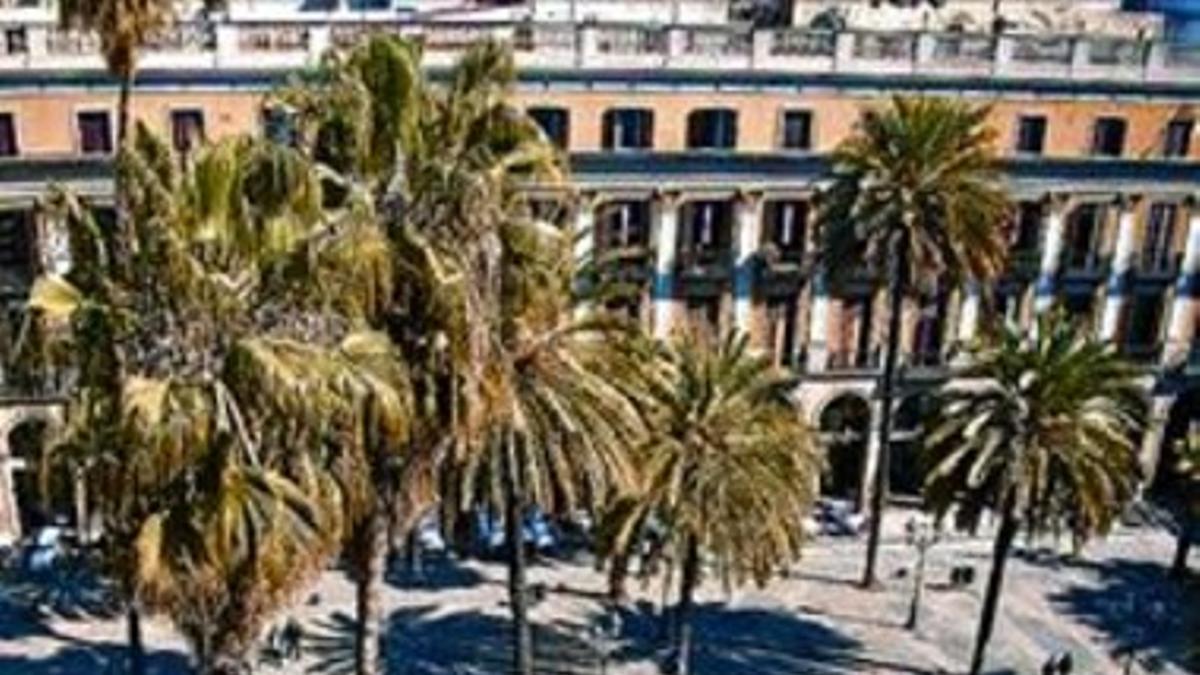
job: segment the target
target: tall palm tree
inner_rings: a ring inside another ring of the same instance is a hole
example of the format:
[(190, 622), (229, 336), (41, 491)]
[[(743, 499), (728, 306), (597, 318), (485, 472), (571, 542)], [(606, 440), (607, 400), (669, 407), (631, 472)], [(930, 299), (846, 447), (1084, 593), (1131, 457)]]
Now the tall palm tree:
[(1133, 438), (1139, 432), (1142, 401), (1135, 370), (1104, 345), (1079, 333), (1074, 325), (1057, 316), (1041, 316), (1034, 338), (1014, 326), (1003, 329), (993, 344), (980, 348), (964, 377), (969, 384), (946, 385), (924, 441), (930, 470), (926, 484), (926, 500), (941, 518), (953, 506), (958, 526), (974, 530), (986, 510), (998, 518), (990, 572), (971, 664), (971, 675), (980, 674), (997, 612), (1005, 568), (1014, 538), (1023, 524), (1032, 534), (1066, 526), (1080, 540), (1107, 529), (1136, 490), (1138, 467)]
[[(502, 457), (511, 449), (517, 459), (546, 450), (541, 431), (516, 402), (534, 367), (554, 361), (545, 356), (576, 340), (576, 330), (556, 323), (562, 319), (557, 313), (537, 314), (520, 293), (513, 293), (535, 269), (559, 269), (530, 264), (524, 253), (558, 249), (543, 241), (524, 185), (533, 180), (553, 188), (564, 184), (564, 160), (526, 115), (510, 103), (516, 75), (510, 53), (496, 43), (485, 42), (468, 51), (441, 87), (427, 86), (419, 68), (420, 48), (396, 37), (377, 37), (347, 54), (330, 54), (322, 68), (276, 95), (297, 113), (302, 144), (309, 156), (329, 169), (330, 181), (344, 193), (368, 193), (380, 218), (387, 224), (394, 261), (394, 293), (375, 325), (387, 332), (405, 359), (416, 393), (417, 415), (413, 441), (423, 469), (439, 465), (452, 492), (444, 497), (447, 522), (475, 494), (454, 492), (491, 464), (476, 459)], [(359, 611), (358, 643), (377, 642), (375, 624)], [(529, 635), (521, 591), (513, 593), (518, 635)], [(519, 504), (537, 488), (509, 471), (519, 495), (502, 503)], [(528, 639), (516, 640), (518, 661), (529, 663)], [(370, 658), (358, 658), (357, 673), (376, 672)], [(558, 308), (562, 301), (551, 294), (542, 309)], [(409, 485), (397, 486), (398, 497), (412, 497)], [(536, 343), (527, 342), (534, 327), (544, 334)], [(410, 515), (428, 500), (417, 499), (407, 509)], [(493, 472), (496, 487), (506, 473)], [(428, 472), (413, 471), (426, 484)], [(578, 369), (584, 361), (563, 361)], [(514, 578), (524, 573), (519, 563)]]
[(702, 556), (707, 555), (726, 587), (752, 579), (760, 585), (799, 554), (803, 534), (801, 524), (814, 498), (821, 461), (815, 441), (789, 397), (793, 381), (779, 377), (765, 359), (749, 356), (747, 338), (730, 334), (715, 344), (687, 335), (662, 348), (661, 359), (642, 385), (650, 405), (651, 437), (638, 451), (638, 487), (617, 500), (604, 523), (613, 553), (627, 551), (648, 517), (661, 519), (680, 567), (679, 594), (672, 635), (677, 673), (688, 674), (691, 646), (690, 614), (694, 605), (694, 593), (702, 574)]
[(876, 581), (876, 567), (889, 470), (893, 402), (904, 300), (912, 294), (950, 287), (968, 277), (983, 282), (999, 272), (1006, 250), (1001, 226), (1008, 210), (993, 150), (995, 132), (985, 124), (990, 110), (944, 99), (896, 97), (888, 108), (865, 111), (852, 134), (832, 154), (832, 184), (818, 196), (818, 227), (823, 239), (821, 255), (834, 284), (863, 269), (885, 272), (889, 301), (886, 347), (878, 392), (881, 403), (879, 455), (871, 481), (870, 527), (863, 584), (871, 587)]
[(106, 240), (83, 203), (64, 192), (50, 200), (69, 226), (76, 265), (66, 278), (46, 277), (36, 283), (30, 303), (49, 319), (60, 319), (77, 360), (81, 383), (72, 398), (72, 425), (65, 448), (86, 460), (104, 521), (103, 548), (128, 604), (134, 672), (140, 671), (139, 610), (143, 603), (168, 611), (191, 641), (207, 673), (238, 668), (260, 626), (285, 598), (322, 567), (341, 529), (338, 506), (346, 496), (317, 459), (323, 451), (353, 445), (364, 433), (403, 435), (403, 382), (379, 362), (393, 360), (363, 326), (391, 264), (383, 232), (360, 208), (324, 209), (319, 172), (293, 150), (248, 139), (233, 139), (200, 151), (182, 174), (169, 149), (140, 126), (125, 161), (128, 173), (134, 275), (122, 274), (107, 255)]

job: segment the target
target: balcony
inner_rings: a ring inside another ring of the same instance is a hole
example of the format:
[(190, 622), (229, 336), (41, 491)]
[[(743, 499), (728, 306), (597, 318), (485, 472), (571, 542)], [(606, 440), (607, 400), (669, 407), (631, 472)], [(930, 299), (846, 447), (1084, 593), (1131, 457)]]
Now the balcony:
[(1182, 259), (1182, 255), (1168, 250), (1146, 250), (1138, 261), (1136, 270), (1138, 278), (1154, 281), (1169, 281), (1177, 276)]
[(1163, 347), (1162, 343), (1125, 343), (1120, 346), (1120, 351), (1121, 355), (1133, 363), (1146, 366), (1154, 366), (1160, 363), (1162, 359)]
[(764, 273), (770, 276), (795, 277), (807, 274), (811, 268), (812, 257), (804, 251), (802, 246), (782, 246), (773, 242), (763, 244), (758, 254), (762, 264), (762, 269)]
[(1100, 280), (1106, 277), (1109, 272), (1111, 257), (1096, 251), (1086, 251), (1068, 250), (1065, 254), (1062, 273), (1065, 279), (1079, 281)]
[(879, 347), (865, 349), (839, 350), (831, 350), (827, 356), (826, 369), (830, 371), (873, 371), (878, 370), (881, 364), (881, 352)]
[(692, 247), (681, 249), (678, 256), (677, 265), (680, 274), (683, 278), (717, 280), (729, 278), (732, 274), (733, 264), (733, 251), (727, 247)]
[(1013, 278), (1021, 280), (1031, 280), (1036, 279), (1040, 271), (1041, 261), (1041, 253), (1037, 250), (1026, 249), (1024, 250), (1016, 250), (1011, 253), (1008, 263), (1008, 275)]
[(649, 279), (651, 275), (652, 250), (645, 244), (629, 244), (624, 245), (608, 247), (596, 253), (596, 266), (599, 273), (605, 277), (613, 280), (627, 282), (640, 282)]

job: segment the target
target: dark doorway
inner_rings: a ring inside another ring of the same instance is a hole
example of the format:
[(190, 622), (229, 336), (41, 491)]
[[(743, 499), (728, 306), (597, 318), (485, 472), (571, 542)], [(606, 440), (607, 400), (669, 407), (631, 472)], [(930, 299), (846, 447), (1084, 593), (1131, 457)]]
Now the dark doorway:
[(863, 398), (852, 394), (847, 394), (838, 397), (826, 405), (820, 416), (819, 427), (825, 439), (828, 454), (826, 466), (822, 476), (821, 487), (823, 495), (857, 501), (860, 491), (868, 436), (870, 429), (870, 407)]

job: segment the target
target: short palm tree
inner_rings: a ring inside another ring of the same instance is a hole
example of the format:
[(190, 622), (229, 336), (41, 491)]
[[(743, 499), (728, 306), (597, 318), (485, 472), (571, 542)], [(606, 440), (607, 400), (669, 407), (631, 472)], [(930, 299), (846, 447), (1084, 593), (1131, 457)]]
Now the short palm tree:
[(1139, 431), (1142, 400), (1134, 369), (1104, 345), (1077, 332), (1075, 326), (1057, 316), (1041, 316), (1034, 338), (1014, 326), (1002, 329), (992, 343), (978, 349), (962, 383), (946, 386), (924, 440), (930, 470), (926, 484), (926, 500), (941, 517), (953, 507), (958, 526), (974, 530), (986, 510), (998, 518), (992, 561), (970, 672), (977, 675), (982, 669), (999, 602), (1005, 566), (1016, 534), (1023, 525), (1033, 534), (1066, 526), (1080, 540), (1107, 529), (1135, 492), (1139, 473), (1133, 440)]
[(747, 338), (733, 334), (714, 342), (686, 335), (663, 347), (659, 361), (640, 386), (650, 407), (651, 436), (636, 455), (639, 477), (636, 489), (616, 499), (604, 522), (610, 555), (627, 552), (647, 519), (652, 517), (662, 522), (679, 568), (679, 597), (672, 636), (677, 673), (690, 673), (691, 632), (689, 621), (705, 557), (727, 587), (752, 579), (760, 585), (800, 554), (803, 521), (813, 501), (822, 462), (814, 438), (789, 396), (793, 382), (778, 375), (766, 360), (749, 355)]
[(870, 528), (863, 582), (868, 587), (876, 582), (876, 566), (889, 469), (893, 390), (899, 354), (902, 309), (906, 297), (940, 286), (950, 287), (966, 278), (985, 281), (999, 272), (1006, 253), (1001, 225), (1009, 211), (993, 148), (995, 132), (986, 125), (989, 110), (946, 99), (896, 97), (886, 109), (865, 111), (853, 134), (839, 145), (832, 156), (832, 184), (818, 196), (818, 227), (822, 238), (821, 255), (835, 285), (846, 275), (864, 269), (885, 272), (889, 299), (889, 314), (883, 367), (879, 388), (881, 411), (879, 455), (871, 485)]

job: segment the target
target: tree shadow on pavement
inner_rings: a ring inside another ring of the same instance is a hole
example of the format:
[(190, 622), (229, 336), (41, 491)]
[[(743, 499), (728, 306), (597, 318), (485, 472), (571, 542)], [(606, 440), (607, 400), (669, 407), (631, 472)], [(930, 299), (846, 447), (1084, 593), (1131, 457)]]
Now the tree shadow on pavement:
[[(756, 608), (732, 608), (722, 603), (704, 603), (696, 608), (692, 622), (694, 634), (693, 670), (698, 675), (723, 675), (730, 673), (763, 675), (824, 674), (834, 675), (871, 672), (922, 675), (932, 675), (935, 671), (882, 655), (870, 654), (859, 641), (800, 613)], [(664, 622), (649, 603), (640, 603), (637, 608), (622, 613), (622, 625), (627, 641), (617, 655), (619, 659), (654, 658), (661, 661), (664, 656)]]
[(1051, 604), (1059, 611), (1104, 634), (1111, 654), (1120, 655), (1133, 651), (1146, 669), (1152, 672), (1160, 666), (1172, 665), (1186, 672), (1199, 672), (1200, 667), (1194, 644), (1188, 645), (1189, 637), (1200, 634), (1200, 586), (1169, 579), (1165, 564), (1138, 561), (1113, 560), (1101, 562), (1075, 561), (1064, 564), (1090, 572), (1092, 582), (1079, 582), (1049, 597)]
[[(19, 675), (119, 675), (126, 672), (124, 665), (125, 649), (124, 645), (108, 642), (91, 644), (80, 642), (65, 645), (52, 653), (41, 655), (24, 655), (0, 656), (0, 673)], [(147, 654), (147, 675), (175, 675), (191, 672), (187, 658), (181, 653), (173, 651), (152, 651)]]

